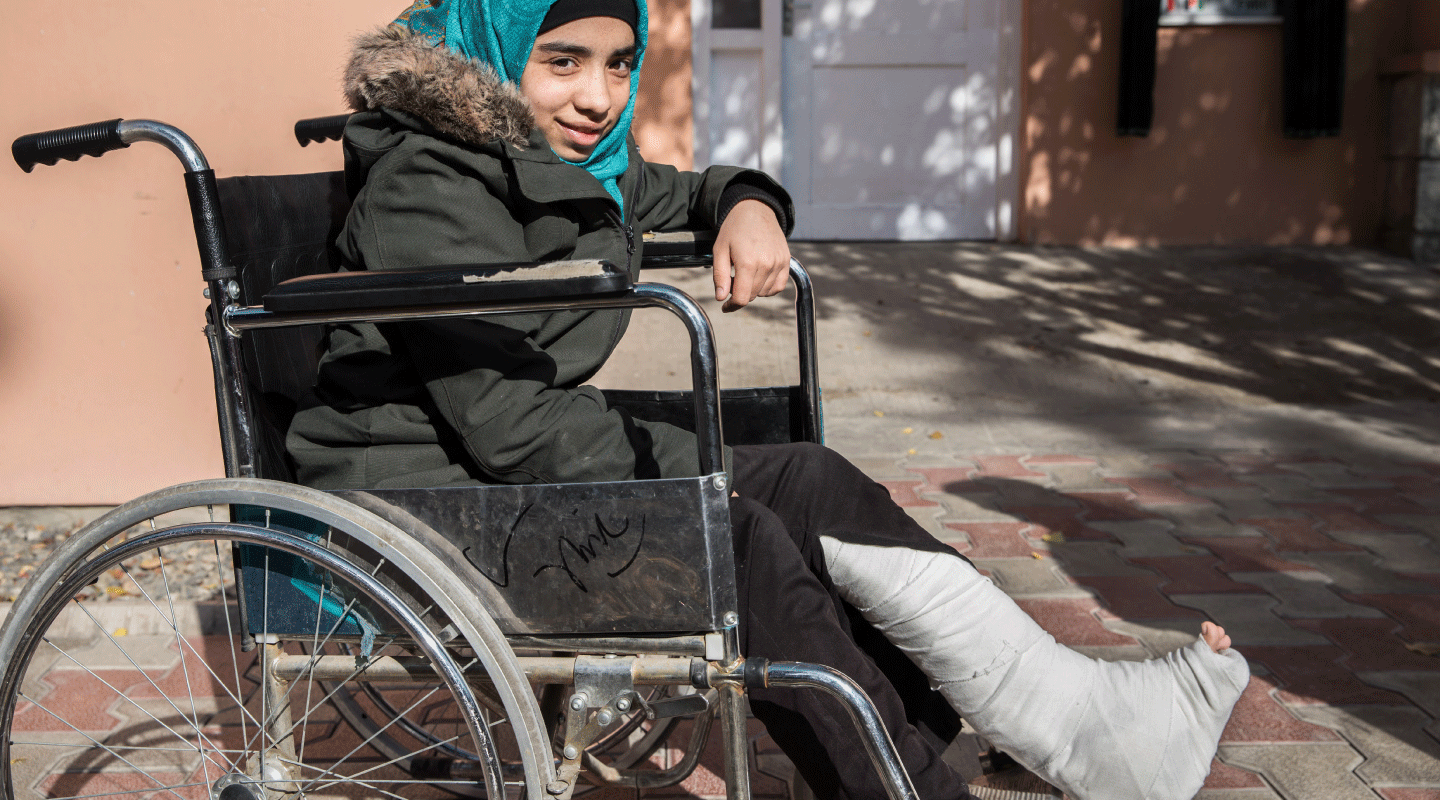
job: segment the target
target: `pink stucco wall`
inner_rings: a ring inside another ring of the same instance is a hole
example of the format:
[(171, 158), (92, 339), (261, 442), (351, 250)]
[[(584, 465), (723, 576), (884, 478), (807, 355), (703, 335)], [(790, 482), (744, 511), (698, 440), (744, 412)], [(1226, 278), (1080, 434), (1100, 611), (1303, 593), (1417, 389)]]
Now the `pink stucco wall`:
[(1381, 202), (1380, 153), (1386, 104), (1378, 74), (1381, 60), (1420, 45), (1436, 23), (1420, 24), (1434, 0), (1350, 0), (1345, 111), (1341, 137), (1310, 140), (1287, 140), (1281, 133), (1281, 33), (1279, 25), (1163, 28), (1159, 40), (1154, 127), (1146, 139), (1115, 136), (1119, 3), (1112, 0), (1032, 0), (1027, 4), (1022, 127), (1022, 240), (1043, 243), (1153, 244), (1242, 243), (1370, 244), (1377, 241)]
[[(10, 162), (0, 165), (0, 505), (114, 503), (173, 483), (222, 474), (208, 356), (201, 332), (203, 301), (195, 246), (179, 164), (163, 147), (142, 144), (107, 156), (23, 173)], [(0, 136), (7, 142), (24, 133), (120, 117), (157, 119), (179, 126), (197, 140), (219, 175), (325, 171), (341, 164), (337, 143), (298, 148), (289, 130), (295, 119), (344, 111), (337, 83), (352, 34), (391, 19), (406, 0), (313, 0), (301, 4), (254, 0), (128, 0), (59, 7), (43, 3), (12, 3), (0, 34)], [(653, 79), (646, 75), (636, 132), (649, 157), (689, 164), (689, 7), (681, 0), (654, 4)]]

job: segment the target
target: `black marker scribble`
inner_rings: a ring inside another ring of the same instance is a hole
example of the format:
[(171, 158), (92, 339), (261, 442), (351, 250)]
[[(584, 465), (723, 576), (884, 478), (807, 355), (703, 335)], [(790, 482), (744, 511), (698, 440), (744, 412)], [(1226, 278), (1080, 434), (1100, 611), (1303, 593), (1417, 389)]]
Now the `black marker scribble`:
[[(601, 548), (609, 548), (611, 544), (626, 536), (631, 528), (630, 518), (626, 517), (620, 530), (612, 531), (596, 513), (594, 518), (596, 533), (589, 534), (578, 544), (565, 536), (557, 536), (556, 545), (559, 563), (543, 565), (536, 569), (532, 577), (550, 568), (561, 569), (580, 591), (588, 593), (588, 587), (571, 567), (569, 559), (572, 554), (578, 557), (582, 564), (588, 564), (597, 557)], [(610, 578), (618, 577), (633, 565), (644, 542), (645, 528), (645, 517), (641, 515), (638, 525), (638, 535), (634, 549), (625, 564), (615, 571), (606, 573)]]
[(489, 573), (484, 566), (471, 557), (472, 547), (463, 548), (462, 553), (468, 562), (473, 566), (487, 579), (500, 588), (507, 588), (510, 580), (510, 568), (509, 559), (510, 547), (520, 524), (534, 504), (530, 503), (524, 507), (511, 525), (502, 549), (501, 566), (501, 577), (499, 581)]

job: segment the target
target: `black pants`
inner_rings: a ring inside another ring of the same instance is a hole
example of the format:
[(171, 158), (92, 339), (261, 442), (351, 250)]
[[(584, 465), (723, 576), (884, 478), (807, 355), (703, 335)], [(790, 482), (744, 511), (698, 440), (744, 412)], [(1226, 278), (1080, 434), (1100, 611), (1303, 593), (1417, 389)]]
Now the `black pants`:
[[(861, 685), (877, 707), (922, 800), (957, 800), (970, 797), (963, 779), (941, 760), (940, 753), (959, 731), (959, 718), (915, 665), (839, 597), (826, 569), (820, 537), (954, 554), (954, 550), (935, 540), (890, 500), (889, 492), (836, 453), (816, 444), (735, 447), (733, 469), (735, 496), (730, 503), (738, 576), (742, 654), (776, 660), (819, 663), (839, 669)], [(751, 708), (821, 800), (883, 800), (888, 797), (851, 720), (837, 701), (814, 690), (768, 689), (751, 692)]]

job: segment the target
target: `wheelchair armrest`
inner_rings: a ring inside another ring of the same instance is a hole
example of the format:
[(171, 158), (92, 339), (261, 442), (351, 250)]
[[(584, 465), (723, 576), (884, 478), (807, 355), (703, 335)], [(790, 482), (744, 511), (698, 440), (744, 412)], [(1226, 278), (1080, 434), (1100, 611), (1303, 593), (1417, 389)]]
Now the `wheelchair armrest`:
[(346, 272), (293, 278), (274, 287), (262, 300), (265, 311), (275, 313), (331, 312), (358, 309), (387, 309), (509, 301), (561, 302), (574, 298), (626, 293), (633, 288), (628, 272), (609, 261), (588, 260), (492, 265), (463, 265), (395, 270)]
[(709, 265), (717, 232), (711, 230), (689, 231), (646, 232), (642, 235), (643, 249), (641, 269), (665, 268)]

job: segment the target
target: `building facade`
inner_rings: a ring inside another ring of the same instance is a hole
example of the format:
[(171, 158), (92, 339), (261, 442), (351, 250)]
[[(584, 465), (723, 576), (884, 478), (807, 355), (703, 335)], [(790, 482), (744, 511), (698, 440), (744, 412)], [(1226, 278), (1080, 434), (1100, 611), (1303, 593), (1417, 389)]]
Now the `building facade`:
[[(635, 133), (648, 158), (685, 167), (727, 160), (765, 168), (788, 183), (801, 210), (799, 236), (812, 238), (969, 239), (1076, 245), (1304, 244), (1415, 247), (1440, 221), (1440, 138), (1440, 33), (1440, 0), (1347, 0), (1342, 115), (1338, 136), (1288, 139), (1282, 124), (1284, 35), (1277, 19), (1213, 25), (1204, 16), (1245, 0), (1182, 0), (1155, 36), (1152, 119), (1146, 136), (1117, 135), (1123, 2), (1112, 0), (694, 0), (655, 0)], [(0, 505), (114, 503), (171, 483), (220, 473), (196, 251), (178, 165), (162, 148), (143, 147), (34, 171), (0, 170)], [(0, 33), (0, 91), (6, 136), (119, 117), (164, 119), (194, 135), (220, 175), (322, 171), (340, 167), (335, 143), (298, 148), (288, 132), (294, 119), (340, 112), (339, 76), (351, 36), (398, 13), (397, 0), (308, 0), (304, 3), (131, 1), (89, 4), (83, 14), (56, 15), (43, 4), (21, 4)]]

